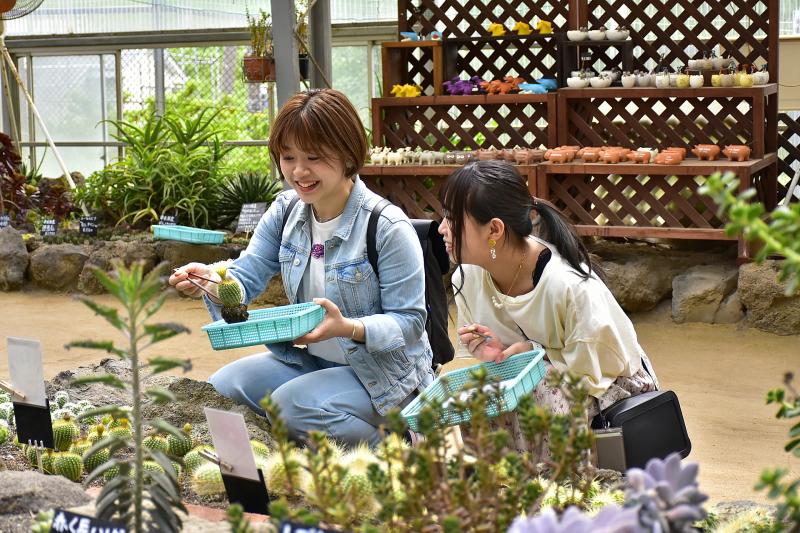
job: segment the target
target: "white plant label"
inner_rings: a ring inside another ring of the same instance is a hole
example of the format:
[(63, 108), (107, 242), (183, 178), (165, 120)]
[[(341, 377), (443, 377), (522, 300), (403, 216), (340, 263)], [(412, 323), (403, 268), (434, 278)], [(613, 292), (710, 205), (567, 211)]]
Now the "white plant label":
[(228, 471), (222, 469), (223, 473), (250, 480), (260, 481), (250, 442), (249, 435), (242, 415), (238, 413), (233, 413), (206, 407), (204, 409), (216, 454), (221, 462), (229, 465), (233, 468)]
[(42, 407), (46, 407), (46, 395), (43, 374), (41, 343), (37, 340), (9, 337), (7, 339), (9, 368), (11, 383), (14, 389), (25, 395), (24, 400), (15, 395), (11, 396), (13, 401)]

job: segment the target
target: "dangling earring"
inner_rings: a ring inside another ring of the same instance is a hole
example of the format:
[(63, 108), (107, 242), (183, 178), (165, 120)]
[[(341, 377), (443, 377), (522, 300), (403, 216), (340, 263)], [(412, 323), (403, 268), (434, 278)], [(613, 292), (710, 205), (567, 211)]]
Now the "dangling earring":
[(493, 239), (489, 239), (488, 242), (490, 249), (490, 256), (492, 260), (495, 260), (497, 255), (496, 256), (496, 251), (495, 247), (497, 242)]

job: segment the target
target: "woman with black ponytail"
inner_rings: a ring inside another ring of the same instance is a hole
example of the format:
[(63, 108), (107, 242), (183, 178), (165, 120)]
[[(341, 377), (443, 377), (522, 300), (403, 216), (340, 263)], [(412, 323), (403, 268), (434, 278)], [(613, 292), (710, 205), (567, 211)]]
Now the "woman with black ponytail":
[[(531, 197), (526, 182), (511, 164), (500, 161), (478, 161), (456, 170), (447, 180), (441, 193), (445, 216), (438, 231), (443, 235), (450, 258), (457, 266), (452, 278), (458, 315), (459, 356), (472, 356), (484, 361), (502, 361), (511, 355), (524, 352), (540, 345), (546, 349), (548, 365), (582, 377), (591, 395), (598, 399), (590, 409), (589, 416), (596, 415), (598, 402), (603, 409), (623, 398), (656, 389), (657, 382), (650, 363), (639, 344), (632, 324), (602, 280), (587, 251), (571, 223), (549, 202)], [(548, 405), (556, 412), (565, 412), (570, 408), (560, 389), (550, 387), (543, 380), (534, 392), (537, 402)], [(526, 448), (513, 418), (510, 428), (519, 448)]]

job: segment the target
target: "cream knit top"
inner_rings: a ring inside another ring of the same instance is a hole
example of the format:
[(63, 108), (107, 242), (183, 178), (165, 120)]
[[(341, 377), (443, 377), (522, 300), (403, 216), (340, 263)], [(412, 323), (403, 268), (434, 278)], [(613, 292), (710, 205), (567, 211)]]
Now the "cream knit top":
[[(458, 268), (451, 278), (455, 292), (460, 288), (455, 297), (459, 325), (477, 323), (488, 327), (498, 335), (504, 346), (531, 339), (541, 344), (546, 350), (548, 358), (557, 370), (566, 370), (583, 377), (590, 393), (597, 398), (620, 376), (630, 377), (641, 368), (642, 350), (631, 322), (605, 284), (594, 275), (586, 280), (582, 279), (558, 253), (554, 246), (542, 240), (530, 237), (551, 249), (552, 256), (546, 265), (539, 282), (531, 292), (514, 297), (508, 297), (498, 291), (488, 271), (474, 265), (463, 265), (463, 280)], [(471, 357), (464, 346), (458, 346), (457, 357)], [(492, 296), (503, 303), (503, 307), (498, 309), (492, 304)]]

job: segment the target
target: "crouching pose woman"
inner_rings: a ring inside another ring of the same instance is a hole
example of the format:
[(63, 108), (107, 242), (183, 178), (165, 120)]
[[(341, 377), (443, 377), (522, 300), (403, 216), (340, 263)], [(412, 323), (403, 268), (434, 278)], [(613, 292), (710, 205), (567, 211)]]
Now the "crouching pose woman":
[[(524, 180), (512, 165), (501, 161), (480, 161), (456, 170), (447, 180), (441, 193), (445, 214), (439, 230), (444, 237), (452, 261), (459, 265), (452, 278), (458, 317), (461, 356), (471, 355), (484, 361), (502, 361), (510, 355), (530, 350), (539, 343), (545, 348), (548, 366), (580, 376), (603, 409), (621, 399), (655, 389), (658, 382), (649, 361), (639, 344), (632, 324), (598, 275), (583, 244), (570, 223), (550, 204), (532, 197)], [(562, 392), (542, 381), (533, 392), (537, 403), (549, 406), (554, 412), (566, 413), (569, 406)], [(506, 421), (519, 449), (526, 449), (515, 417), (506, 417)], [(591, 418), (598, 413), (595, 401), (588, 414)]]
[[(430, 346), (425, 331), (426, 318), (423, 259), (417, 236), (404, 212), (392, 205), (383, 210), (377, 225), (378, 272), (373, 272), (366, 254), (368, 221), (372, 208), (381, 198), (369, 190), (356, 174), (366, 158), (367, 142), (358, 114), (342, 92), (326, 89), (298, 93), (283, 106), (272, 128), (269, 149), (292, 190), (280, 194), (260, 221), (246, 250), (229, 267), (226, 274), (242, 286), (246, 303), (261, 293), (272, 276), (280, 271), (288, 299), (293, 303), (314, 301), (327, 311), (321, 324), (306, 335), (291, 342), (268, 345), (269, 351), (234, 361), (213, 374), (209, 380), (219, 392), (261, 413), (259, 402), (269, 392), (276, 401), (294, 439), (303, 440), (309, 431), (318, 430), (349, 446), (364, 442), (373, 446), (381, 440), (378, 428), (390, 408), (407, 405), (417, 388), (424, 388), (432, 379)], [(169, 280), (179, 291), (192, 296), (203, 295), (196, 282), (215, 295), (215, 285), (189, 275), (216, 276), (209, 266), (193, 262), (177, 270)], [(219, 319), (221, 310), (215, 297), (204, 295), (212, 318)], [(299, 196), (300, 201), (289, 210), (291, 201)]]

